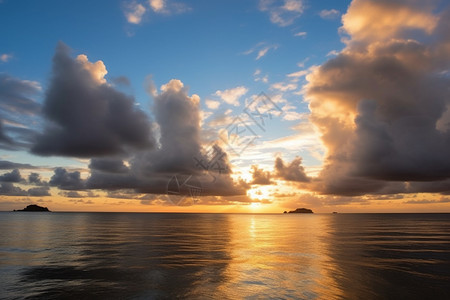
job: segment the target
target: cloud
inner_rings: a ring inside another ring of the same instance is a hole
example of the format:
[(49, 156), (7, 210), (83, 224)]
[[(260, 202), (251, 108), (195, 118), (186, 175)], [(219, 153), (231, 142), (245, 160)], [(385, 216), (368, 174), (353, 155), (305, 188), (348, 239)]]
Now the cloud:
[(215, 95), (221, 97), (221, 99), (227, 103), (235, 106), (239, 106), (240, 105), (239, 100), (240, 97), (244, 95), (248, 92), (247, 88), (243, 86), (239, 86), (234, 88), (221, 91), (219, 90), (215, 91)]
[[(298, 84), (293, 83), (277, 82), (279, 83), (275, 83), (270, 86), (272, 88), (270, 89), (275, 89), (281, 91), (281, 92), (285, 92), (289, 91), (296, 90), (298, 86), (296, 85)], [(296, 76), (292, 76), (290, 77), (294, 77)], [(297, 75), (296, 73), (295, 75)]]
[(274, 45), (268, 45), (270, 46), (266, 46), (259, 50), (257, 55), (256, 60), (258, 60), (263, 57), (267, 54), (269, 50), (273, 49), (277, 49), (278, 46)]
[[(104, 172), (96, 170), (91, 170), (90, 177), (86, 181), (85, 186), (89, 189), (115, 190), (126, 189), (137, 189), (142, 185), (140, 180), (133, 174), (130, 171), (126, 173), (118, 173), (116, 172), (112, 173)], [(162, 193), (166, 192), (161, 188)]]
[(252, 170), (252, 180), (250, 183), (250, 184), (261, 185), (269, 185), (274, 184), (271, 180), (271, 175), (269, 171), (264, 171), (263, 169), (259, 169), (256, 165), (253, 165), (251, 166)]
[(151, 131), (151, 124), (146, 114), (136, 108), (134, 99), (116, 90), (106, 82), (104, 76), (107, 72), (103, 62), (90, 63), (85, 55), (79, 55), (76, 60), (69, 56), (70, 51), (66, 45), (59, 43), (54, 56), (52, 76), (46, 95), (43, 111), (47, 121), (44, 132), (37, 137), (31, 152), (40, 155), (54, 155), (84, 157), (99, 156), (124, 153), (129, 149), (145, 149), (153, 146), (154, 142)]
[(28, 189), (28, 194), (29, 196), (40, 197), (47, 196), (51, 196), (50, 192), (49, 191), (49, 187), (34, 187), (36, 188), (32, 188)]
[(13, 57), (13, 55), (12, 54), (8, 54), (4, 53), (5, 54), (1, 54), (0, 57), (0, 61), (4, 63), (9, 62)]
[(48, 185), (48, 183), (42, 180), (40, 176), (40, 174), (33, 172), (29, 174), (28, 178), (28, 182), (31, 184), (37, 185), (40, 186), (45, 185), (43, 186)]
[(250, 49), (244, 52), (243, 54), (248, 55), (252, 53), (257, 53), (257, 55), (255, 59), (258, 60), (265, 56), (271, 49), (276, 50), (278, 47), (278, 45), (274, 44), (266, 44), (265, 42), (261, 42), (257, 44), (257, 45)]
[[(160, 130), (159, 148), (136, 153), (129, 161), (129, 169), (125, 170), (121, 162), (111, 160), (105, 161), (91, 160), (91, 175), (87, 180), (86, 186), (91, 189), (119, 190), (132, 188), (135, 192), (149, 194), (167, 194), (172, 185), (177, 189), (176, 182), (181, 184), (189, 179), (199, 186), (201, 196), (216, 195), (243, 195), (247, 187), (239, 182), (234, 182), (230, 176), (230, 167), (226, 153), (218, 146), (213, 147), (208, 151), (201, 146), (200, 131), (200, 98), (196, 95), (189, 96), (187, 90), (181, 81), (174, 79), (161, 87), (161, 92), (154, 97), (153, 111)], [(182, 189), (181, 193), (189, 193), (189, 187)], [(118, 168), (122, 172), (117, 172)]]
[(326, 56), (336, 56), (340, 53), (336, 50), (332, 50), (328, 52)]
[(297, 157), (288, 164), (285, 164), (281, 157), (277, 157), (275, 161), (275, 167), (274, 165), (275, 172), (275, 176), (279, 178), (287, 181), (304, 182), (309, 182), (310, 178), (306, 174), (304, 168), (301, 164), (303, 160), (299, 157)]
[(287, 75), (287, 77), (291, 78), (295, 78), (302, 77), (308, 74), (310, 72), (307, 70), (299, 70), (301, 71), (294, 72)]
[(349, 7), (347, 12), (342, 17), (343, 26), (341, 30), (349, 34), (352, 39), (360, 41), (385, 41), (391, 38), (407, 39), (411, 33), (411, 30), (420, 30), (430, 35), (435, 28), (439, 19), (438, 15), (432, 14), (435, 7), (435, 1), (405, 0), (386, 1), (364, 0), (354, 0)]
[(267, 74), (263, 75), (261, 70), (260, 69), (256, 69), (253, 75), (254, 77), (254, 81), (259, 82), (257, 81), (262, 81), (263, 83), (267, 83), (269, 82), (269, 78)]
[(36, 96), (41, 92), (41, 87), (39, 83), (35, 81), (23, 80), (9, 76), (8, 74), (0, 73), (0, 117), (6, 121), (23, 126), (27, 125), (24, 119), (28, 116), (34, 116), (40, 113), (41, 105), (32, 98)]
[(103, 77), (108, 73), (104, 64), (102, 61), (98, 61), (94, 63), (89, 62), (89, 61), (86, 55), (82, 54), (81, 54), (76, 57), (76, 61), (80, 63), (79, 65), (88, 72), (91, 76), (94, 82), (98, 84), (99, 85), (105, 84), (107, 80)]
[(11, 171), (11, 172), (0, 175), (0, 182), (15, 182), (15, 183), (23, 181), (23, 179), (18, 169), (15, 169)]
[(36, 167), (29, 164), (16, 163), (14, 162), (6, 161), (2, 160), (1, 162), (0, 160), (0, 170), (3, 169), (35, 169)]
[(19, 187), (13, 185), (13, 183), (9, 182), (2, 182), (0, 185), (0, 195), (11, 196), (28, 196), (28, 192), (24, 190)]
[[(275, 24), (279, 26), (284, 27), (290, 25), (299, 17), (300, 17), (304, 10), (304, 5), (302, 0), (286, 0), (282, 1), (268, 0), (259, 0), (259, 9), (264, 12), (268, 12), (270, 17), (270, 21)], [(282, 4), (280, 5), (280, 1)]]
[(191, 10), (191, 8), (187, 5), (183, 3), (178, 2), (174, 2), (166, 0), (148, 0), (149, 4), (154, 13), (170, 15), (171, 14), (179, 14), (187, 12)]
[(80, 171), (69, 172), (63, 168), (59, 167), (54, 170), (54, 174), (51, 178), (49, 182), (50, 186), (55, 186), (63, 190), (81, 190), (85, 189), (85, 182), (81, 178)]
[(439, 199), (433, 200), (429, 199), (415, 200), (410, 200), (403, 202), (406, 204), (426, 204), (443, 203), (448, 203), (450, 202), (450, 198), (446, 197), (440, 197)]
[(208, 99), (205, 102), (206, 106), (210, 109), (214, 110), (218, 109), (221, 103), (218, 101), (216, 101)]
[(90, 170), (95, 170), (104, 172), (113, 173), (125, 173), (129, 171), (128, 167), (126, 167), (124, 163), (121, 159), (107, 158), (95, 158), (97, 159), (92, 159), (89, 165)]
[(137, 24), (141, 23), (143, 15), (145, 14), (146, 10), (146, 8), (141, 4), (135, 1), (133, 1), (126, 4), (124, 9), (124, 13), (126, 18), (128, 22), (133, 24)]
[(404, 192), (450, 191), (450, 185), (444, 183), (450, 176), (450, 160), (447, 154), (450, 149), (450, 130), (441, 122), (450, 103), (449, 77), (444, 75), (450, 66), (450, 60), (443, 50), (450, 45), (448, 33), (449, 6), (444, 12), (439, 12), (433, 2), (413, 1), (382, 1), (354, 0), (343, 18), (343, 30), (350, 35), (345, 47), (340, 53), (312, 71), (307, 77), (308, 82), (305, 95), (311, 111), (311, 120), (321, 133), (323, 142), (327, 149), (324, 168), (316, 182), (316, 190), (328, 194), (347, 195), (386, 194)]
[(175, 2), (164, 0), (149, 0), (144, 4), (140, 3), (137, 1), (131, 1), (124, 4), (123, 12), (128, 22), (132, 24), (140, 24), (142, 21), (145, 15), (152, 11), (155, 14), (164, 15), (179, 14), (187, 12), (192, 9), (184, 3)]
[(294, 36), (299, 37), (306, 37), (307, 33), (308, 32), (301, 31), (303, 32), (298, 32), (294, 34)]
[(130, 81), (127, 77), (123, 76), (119, 76), (117, 77), (113, 77), (111, 81), (116, 85), (127, 86), (127, 87), (131, 86), (131, 82)]
[(11, 196), (34, 196), (38, 197), (47, 196), (52, 196), (49, 192), (49, 188), (47, 187), (39, 187), (31, 188), (27, 190), (25, 190), (17, 186), (14, 186), (12, 182), (2, 182), (0, 185), (0, 195)]
[(334, 19), (339, 17), (340, 16), (340, 12), (338, 10), (334, 9), (327, 10), (325, 9), (321, 11), (320, 10), (319, 16), (324, 19)]
[(151, 7), (153, 11), (158, 12), (162, 12), (164, 10), (165, 6), (164, 0), (149, 0), (150, 6)]

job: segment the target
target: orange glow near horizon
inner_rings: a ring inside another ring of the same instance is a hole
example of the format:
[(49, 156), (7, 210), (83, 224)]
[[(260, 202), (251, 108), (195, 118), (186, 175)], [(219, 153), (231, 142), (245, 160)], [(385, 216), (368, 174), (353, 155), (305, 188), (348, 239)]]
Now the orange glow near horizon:
[(310, 208), (316, 213), (330, 213), (334, 211), (341, 213), (424, 213), (450, 213), (450, 201), (448, 201), (440, 195), (425, 195), (419, 194), (406, 196), (404, 199), (396, 200), (371, 200), (366, 202), (337, 205), (329, 205), (312, 202), (314, 201), (304, 202), (299, 201), (297, 196), (282, 198), (265, 198), (265, 202), (256, 200), (255, 202), (229, 205), (202, 205), (196, 204), (188, 206), (178, 206), (171, 203), (156, 205), (143, 204), (140, 200), (134, 199), (116, 199), (104, 197), (91, 198), (90, 200), (83, 199), (59, 197), (44, 197), (40, 199), (13, 197), (3, 197), (0, 201), (0, 211), (11, 211), (15, 209), (21, 209), (30, 204), (36, 204), (47, 207), (52, 211), (95, 212), (133, 212), (140, 213), (153, 212), (176, 213), (280, 213), (302, 207)]

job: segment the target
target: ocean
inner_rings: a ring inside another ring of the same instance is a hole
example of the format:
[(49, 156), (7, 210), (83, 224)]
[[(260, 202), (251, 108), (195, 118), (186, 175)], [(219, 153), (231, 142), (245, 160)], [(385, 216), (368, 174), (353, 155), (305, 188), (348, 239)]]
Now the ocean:
[(65, 213), (1, 212), (0, 217), (0, 299), (450, 299), (450, 214), (199, 214), (153, 213)]

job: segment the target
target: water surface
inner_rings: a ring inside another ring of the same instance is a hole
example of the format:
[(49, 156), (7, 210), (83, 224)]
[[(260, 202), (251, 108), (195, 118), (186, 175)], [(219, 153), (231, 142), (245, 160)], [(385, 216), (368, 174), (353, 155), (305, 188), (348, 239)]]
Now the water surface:
[(268, 298), (309, 299), (450, 299), (450, 214), (298, 214), (282, 215), (214, 214), (143, 214), (121, 213), (6, 213), (0, 213), (0, 295), (2, 299), (60, 299), (126, 298), (133, 299), (174, 299), (178, 298), (209, 299), (264, 299)]

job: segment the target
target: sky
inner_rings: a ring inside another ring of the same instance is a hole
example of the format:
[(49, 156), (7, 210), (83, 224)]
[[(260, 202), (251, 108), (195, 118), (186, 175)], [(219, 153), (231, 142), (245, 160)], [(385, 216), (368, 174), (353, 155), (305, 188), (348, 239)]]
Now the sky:
[(58, 211), (193, 212), (277, 213), (302, 207), (321, 213), (340, 212), (450, 212), (450, 6), (448, 1), (394, 0), (315, 1), (305, 0), (191, 1), (153, 0), (63, 1), (0, 0), (0, 211), (19, 209), (33, 203)]

